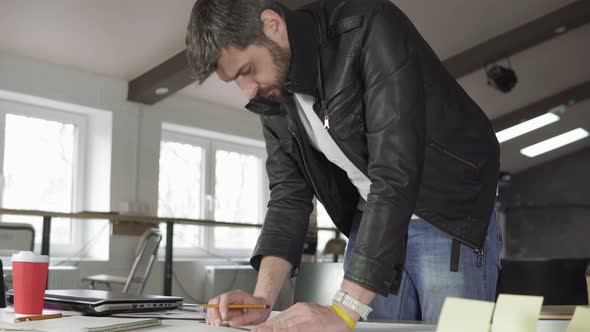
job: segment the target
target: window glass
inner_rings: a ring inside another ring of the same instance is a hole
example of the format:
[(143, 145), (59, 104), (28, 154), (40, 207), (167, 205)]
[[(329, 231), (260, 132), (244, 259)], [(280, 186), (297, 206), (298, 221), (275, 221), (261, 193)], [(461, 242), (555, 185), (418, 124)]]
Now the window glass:
[[(249, 154), (223, 150), (215, 150), (215, 200), (214, 219), (218, 221), (225, 221), (257, 224), (260, 220), (261, 190), (262, 181), (261, 162), (260, 158)], [(215, 227), (215, 248), (252, 249), (255, 245), (259, 229)]]
[[(3, 169), (4, 178), (2, 200), (2, 207), (12, 209), (29, 209), (68, 212), (72, 212), (74, 193), (74, 186), (76, 130), (76, 125), (32, 117), (12, 114), (6, 114)], [(67, 244), (73, 241), (72, 223), (70, 219), (53, 218), (51, 226), (51, 244)], [(8, 222), (23, 222), (32, 224), (36, 232), (36, 242), (41, 242), (42, 226), (42, 221), (41, 217), (12, 216), (3, 218)]]
[[(162, 217), (173, 217), (243, 223), (260, 224), (262, 221), (267, 193), (263, 165), (264, 150), (262, 146), (251, 146), (246, 141), (242, 144), (234, 140), (224, 141), (215, 133), (203, 136), (190, 133), (190, 129), (183, 128), (179, 131), (164, 130), (161, 144), (158, 215)], [(231, 227), (216, 227), (174, 224), (174, 246), (179, 249), (174, 254), (185, 256), (199, 255), (216, 256), (248, 256), (255, 245), (259, 232), (259, 228)], [(161, 229), (165, 233), (165, 225), (161, 224)]]
[[(327, 212), (322, 204), (318, 200), (316, 205), (317, 221), (317, 227), (323, 227), (321, 228), (328, 227), (333, 228), (335, 227)], [(325, 247), (327, 241), (335, 237), (335, 233), (332, 231), (318, 231), (318, 241), (317, 250), (321, 253)]]
[[(203, 156), (203, 147), (170, 141), (163, 141), (161, 145), (160, 158), (159, 183), (158, 216), (163, 217), (198, 219), (202, 216), (201, 198), (202, 181), (201, 177)], [(179, 247), (203, 247), (202, 233), (204, 228), (200, 226), (176, 224), (174, 231), (174, 246)], [(161, 225), (163, 234), (165, 234), (165, 226)]]

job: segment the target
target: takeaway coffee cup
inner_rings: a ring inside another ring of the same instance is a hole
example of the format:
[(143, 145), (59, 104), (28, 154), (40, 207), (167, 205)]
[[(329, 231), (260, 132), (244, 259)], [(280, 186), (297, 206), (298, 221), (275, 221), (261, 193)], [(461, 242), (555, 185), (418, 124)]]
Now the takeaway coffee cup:
[(38, 315), (42, 314), (45, 291), (48, 269), (49, 257), (45, 255), (38, 256), (29, 251), (22, 251), (17, 254), (13, 254), (12, 259), (13, 280), (14, 292), (14, 306), (15, 314), (20, 315)]

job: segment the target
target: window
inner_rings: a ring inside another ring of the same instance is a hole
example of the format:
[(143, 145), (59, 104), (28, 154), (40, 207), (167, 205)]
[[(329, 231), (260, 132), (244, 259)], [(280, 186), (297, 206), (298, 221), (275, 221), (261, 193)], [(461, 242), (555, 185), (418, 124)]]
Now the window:
[[(203, 143), (187, 138), (168, 134), (161, 144), (159, 185), (158, 216), (197, 219), (203, 218), (203, 211), (202, 207), (203, 199), (203, 188), (202, 173), (204, 169)], [(203, 247), (203, 236), (201, 227), (189, 225), (175, 225), (174, 242), (175, 246), (184, 248)], [(190, 143), (180, 143), (180, 142), (193, 141)]]
[[(316, 203), (316, 209), (317, 227), (326, 228), (335, 228), (335, 226), (324, 207), (318, 200)], [(318, 241), (317, 250), (320, 254), (322, 252), (328, 240), (335, 238), (335, 232), (326, 230), (318, 230)]]
[[(215, 180), (214, 191), (215, 203), (213, 211), (213, 219), (219, 221), (250, 223), (261, 223), (263, 218), (261, 204), (263, 200), (263, 187), (262, 156), (254, 150), (236, 146), (217, 146), (215, 148)], [(214, 231), (215, 247), (222, 249), (253, 249), (259, 230), (251, 228), (236, 228), (216, 227)]]
[[(39, 107), (0, 100), (0, 141), (2, 180), (1, 200), (3, 208), (43, 210), (65, 212), (71, 212), (78, 209), (82, 200), (81, 183), (84, 159), (80, 150), (85, 140), (86, 123), (84, 116)], [(68, 219), (52, 218), (51, 253), (70, 255), (74, 247), (80, 249), (82, 241), (82, 226), (77, 222)], [(35, 247), (39, 252), (42, 232), (42, 220), (38, 217), (16, 216), (2, 216), (4, 222), (21, 222), (33, 224), (36, 232)]]
[[(262, 223), (266, 206), (267, 192), (267, 182), (264, 172), (265, 151), (262, 142), (228, 136), (197, 129), (165, 124), (163, 128), (160, 157), (158, 217), (175, 217), (258, 224)], [(259, 234), (258, 228), (208, 227), (189, 225), (175, 225), (174, 236), (175, 254), (193, 256), (197, 255), (212, 256), (220, 255), (249, 256)]]

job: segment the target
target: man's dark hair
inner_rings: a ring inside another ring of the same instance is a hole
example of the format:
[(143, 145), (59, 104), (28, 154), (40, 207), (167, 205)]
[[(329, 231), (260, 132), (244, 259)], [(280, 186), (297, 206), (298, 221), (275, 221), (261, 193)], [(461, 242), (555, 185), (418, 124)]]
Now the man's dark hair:
[(264, 34), (260, 14), (268, 8), (282, 14), (281, 6), (274, 0), (198, 0), (193, 7), (187, 30), (186, 40), (188, 61), (199, 83), (201, 83), (211, 75), (216, 69), (218, 59), (222, 49), (231, 45), (242, 49), (254, 44), (264, 44), (268, 39)]

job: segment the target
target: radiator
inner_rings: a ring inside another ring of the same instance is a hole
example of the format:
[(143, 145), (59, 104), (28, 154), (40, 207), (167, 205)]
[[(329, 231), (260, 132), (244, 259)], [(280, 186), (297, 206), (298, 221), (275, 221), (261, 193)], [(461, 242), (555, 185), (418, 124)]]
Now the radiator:
[[(79, 288), (80, 284), (79, 271), (78, 267), (74, 266), (50, 266), (48, 273), (48, 289), (75, 289)], [(7, 265), (4, 269), (6, 276), (5, 281), (8, 287), (8, 288), (12, 288), (13, 281), (12, 274), (12, 267)]]
[(80, 288), (80, 280), (79, 271), (78, 267), (74, 266), (53, 266), (55, 267), (50, 267), (48, 277), (48, 289), (76, 289)]
[(256, 284), (257, 272), (251, 267), (247, 265), (214, 265), (212, 266), (206, 266), (206, 276), (205, 295), (207, 299), (209, 299), (226, 292), (239, 289), (252, 293)]
[[(255, 287), (257, 278), (257, 272), (250, 265), (213, 265), (205, 267), (207, 274), (205, 288), (205, 293), (207, 300), (213, 297), (232, 290), (241, 290), (252, 293)], [(274, 308), (274, 310), (283, 310), (289, 307), (293, 302), (294, 279), (291, 279), (283, 285)]]

